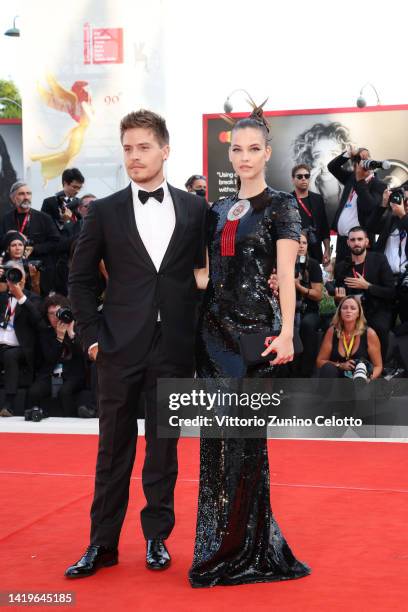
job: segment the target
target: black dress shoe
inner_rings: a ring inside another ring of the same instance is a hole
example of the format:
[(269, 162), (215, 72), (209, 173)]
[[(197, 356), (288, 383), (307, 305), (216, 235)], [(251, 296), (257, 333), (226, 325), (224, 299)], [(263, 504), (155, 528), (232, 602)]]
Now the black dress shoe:
[(95, 573), (99, 568), (112, 566), (118, 564), (118, 550), (95, 545), (91, 545), (87, 549), (82, 558), (73, 565), (67, 568), (65, 572), (65, 576), (70, 579), (75, 578), (87, 577)]
[(146, 563), (146, 568), (153, 570), (165, 570), (170, 566), (171, 562), (171, 558), (167, 549), (164, 543), (163, 539), (153, 539), (147, 540)]

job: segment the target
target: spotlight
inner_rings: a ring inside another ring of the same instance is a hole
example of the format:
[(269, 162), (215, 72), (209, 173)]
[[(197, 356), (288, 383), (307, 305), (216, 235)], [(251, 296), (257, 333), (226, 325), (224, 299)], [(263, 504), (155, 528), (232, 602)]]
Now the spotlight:
[(356, 101), (356, 103), (357, 107), (362, 108), (366, 107), (367, 106), (367, 102), (364, 96), (363, 97), (363, 92), (366, 87), (371, 87), (375, 94), (377, 99), (376, 104), (379, 105), (381, 104), (378, 92), (377, 91), (373, 84), (372, 84), (368, 82), (361, 88), (359, 96)]

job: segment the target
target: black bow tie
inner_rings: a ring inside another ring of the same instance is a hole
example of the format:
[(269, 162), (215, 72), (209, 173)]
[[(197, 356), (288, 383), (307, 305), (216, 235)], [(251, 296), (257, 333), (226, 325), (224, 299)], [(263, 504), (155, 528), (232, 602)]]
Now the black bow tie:
[(150, 197), (155, 198), (158, 202), (162, 203), (164, 196), (164, 191), (161, 187), (156, 190), (152, 192), (149, 192), (141, 190), (138, 191), (138, 197), (142, 204), (145, 204)]

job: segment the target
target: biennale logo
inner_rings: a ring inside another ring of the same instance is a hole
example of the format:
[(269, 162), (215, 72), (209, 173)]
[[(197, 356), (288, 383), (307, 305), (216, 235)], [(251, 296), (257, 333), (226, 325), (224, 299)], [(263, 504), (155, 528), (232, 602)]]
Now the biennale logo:
[[(55, 78), (52, 74), (47, 74), (46, 79), (49, 89), (45, 89), (38, 83), (37, 87), (40, 97), (45, 105), (57, 111), (70, 115), (76, 125), (69, 130), (59, 145), (55, 147), (47, 145), (39, 135), (41, 141), (47, 149), (58, 149), (58, 152), (32, 155), (30, 159), (34, 162), (39, 161), (41, 165), (41, 172), (45, 185), (50, 179), (60, 176), (65, 168), (69, 167), (72, 161), (79, 153), (83, 144), (85, 133), (88, 127), (93, 113), (91, 97), (85, 88), (89, 84), (85, 81), (75, 81), (70, 90), (65, 89)], [(67, 141), (67, 148), (62, 148)]]

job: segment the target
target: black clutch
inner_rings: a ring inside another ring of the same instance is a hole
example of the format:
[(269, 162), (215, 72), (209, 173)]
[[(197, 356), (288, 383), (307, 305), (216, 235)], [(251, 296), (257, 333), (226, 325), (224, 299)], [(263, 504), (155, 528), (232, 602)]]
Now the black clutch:
[[(275, 337), (279, 335), (280, 331), (272, 331), (269, 333), (242, 334), (239, 339), (240, 351), (245, 364), (249, 366), (271, 361), (273, 360), (276, 355), (275, 353), (270, 353), (264, 357), (261, 356), (265, 349), (265, 337)], [(295, 355), (302, 353), (303, 349), (303, 345), (297, 328), (295, 328), (293, 337), (294, 351)]]

